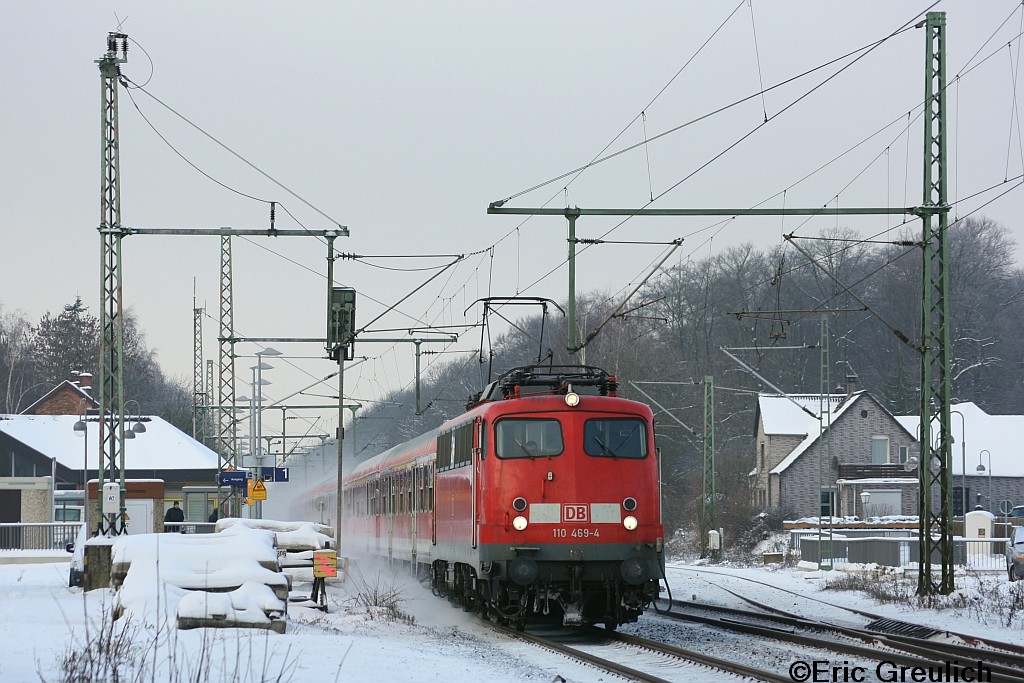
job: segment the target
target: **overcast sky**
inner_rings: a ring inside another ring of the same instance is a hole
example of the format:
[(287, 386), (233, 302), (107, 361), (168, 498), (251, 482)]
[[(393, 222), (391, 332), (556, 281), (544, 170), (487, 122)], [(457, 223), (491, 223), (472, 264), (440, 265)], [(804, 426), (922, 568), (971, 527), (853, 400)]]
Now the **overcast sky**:
[[(131, 91), (135, 104), (177, 153), (146, 123), (124, 89), (119, 93), (123, 223), (140, 227), (268, 227), (269, 206), (221, 187), (195, 171), (178, 154), (236, 192), (279, 202), (310, 230), (349, 225), (351, 237), (337, 241), (341, 251), (366, 255), (462, 254), (495, 249), (463, 259), (372, 329), (476, 322), (480, 306), (463, 313), (479, 296), (520, 294), (566, 299), (565, 219), (486, 215), (487, 205), (687, 122), (891, 35), (929, 7), (927, 2), (612, 2), (216, 2), (52, 2), (8, 6), (2, 70), (4, 150), (0, 305), (35, 320), (80, 296), (96, 315), (99, 297), (100, 80), (95, 60), (103, 56), (107, 32), (120, 27), (133, 41), (123, 73), (146, 90)], [(507, 206), (653, 207), (848, 206), (904, 206), (920, 204), (925, 31), (910, 29), (857, 59), (853, 56), (585, 171), (512, 199)], [(955, 205), (959, 216), (976, 211), (1006, 225), (1024, 245), (1024, 193), (1017, 186), (1022, 170), (1018, 74), (1022, 7), (1014, 0), (939, 2), (947, 17), (950, 199), (980, 195)], [(135, 311), (166, 372), (191, 379), (193, 288), (199, 307), (205, 307), (204, 356), (217, 359), (218, 238), (133, 236), (124, 241), (124, 302)], [(319, 337), (325, 335), (326, 246), (315, 238), (234, 240), (235, 328), (241, 337)], [(816, 234), (837, 219), (783, 219), (637, 218), (620, 225), (606, 239), (657, 242), (686, 238), (670, 262), (702, 257), (748, 241), (765, 248), (779, 243), (781, 233)], [(580, 255), (577, 288), (614, 294), (639, 280), (664, 251), (661, 245), (603, 245)], [(363, 343), (356, 352), (371, 358), (346, 374), (346, 394), (368, 401), (412, 382), (412, 346)], [(347, 260), (338, 262), (337, 282), (359, 289), (359, 322), (369, 321), (436, 271), (397, 272)], [(290, 356), (266, 374), (268, 399), (281, 398), (334, 370), (317, 344), (273, 344)], [(899, 224), (898, 217), (839, 219), (868, 237)], [(162, 107), (154, 96), (296, 194), (271, 182)], [(585, 218), (578, 223), (579, 237), (601, 238), (622, 219)], [(448, 261), (377, 258), (374, 266), (422, 270)], [(238, 394), (249, 394), (249, 358), (241, 358)], [(475, 351), (480, 334), (473, 329), (452, 348)], [(301, 227), (279, 209), (277, 227)], [(868, 141), (809, 178), (804, 178), (864, 140)], [(250, 343), (237, 349), (243, 356), (259, 349)], [(329, 414), (316, 429), (334, 430)]]

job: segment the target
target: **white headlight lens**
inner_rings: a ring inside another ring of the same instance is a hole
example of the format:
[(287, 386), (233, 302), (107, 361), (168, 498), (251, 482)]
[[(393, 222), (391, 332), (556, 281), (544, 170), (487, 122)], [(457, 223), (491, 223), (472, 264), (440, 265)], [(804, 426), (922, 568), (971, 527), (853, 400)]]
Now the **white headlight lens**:
[(574, 407), (579, 404), (580, 399), (579, 395), (573, 392), (570, 392), (565, 395), (565, 403), (570, 407)]
[(626, 529), (630, 531), (634, 530), (638, 527), (638, 522), (636, 518), (632, 516), (626, 516), (623, 520), (623, 524)]
[(516, 516), (513, 521), (513, 527), (518, 531), (522, 531), (526, 529), (528, 525), (527, 519), (523, 516)]

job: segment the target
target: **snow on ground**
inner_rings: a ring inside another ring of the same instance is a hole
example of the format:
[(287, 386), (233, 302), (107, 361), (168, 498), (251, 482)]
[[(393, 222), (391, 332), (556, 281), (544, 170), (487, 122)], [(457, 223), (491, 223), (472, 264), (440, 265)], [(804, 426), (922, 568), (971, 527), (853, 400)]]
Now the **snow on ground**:
[[(213, 669), (209, 681), (274, 679), (283, 671), (282, 680), (370, 681), (383, 677), (403, 681), (476, 680), (546, 683), (560, 676), (568, 681), (610, 681), (608, 675), (483, 629), (475, 617), (453, 608), (408, 577), (366, 562), (355, 562), (352, 578), (343, 585), (329, 587), (329, 613), (294, 604), (289, 606), (290, 621), (287, 634), (229, 629), (169, 630), (151, 615), (134, 616), (138, 648), (135, 659), (157, 664), (156, 681), (170, 680), (169, 667), (188, 672), (202, 665)], [(60, 680), (60, 662), (72, 646), (98, 630), (97, 619), (113, 602), (111, 591), (67, 588), (67, 563), (0, 564), (0, 641), (5, 656), (0, 657), (0, 680), (11, 683)], [(993, 617), (980, 624), (968, 598), (963, 609), (937, 611), (878, 604), (856, 592), (821, 590), (822, 584), (836, 574), (777, 567), (699, 566), (670, 561), (668, 575), (674, 597), (747, 607), (729, 591), (793, 612), (857, 622), (858, 618), (834, 607), (843, 605), (899, 619), (1024, 645), (1024, 631), (1019, 627), (1004, 629)], [(396, 589), (403, 599), (398, 608), (415, 620), (389, 620), (385, 610), (368, 611), (352, 599), (361, 587)], [(958, 577), (956, 586), (987, 592), (1012, 590), (1003, 573)], [(298, 578), (295, 592), (309, 591), (308, 576)]]

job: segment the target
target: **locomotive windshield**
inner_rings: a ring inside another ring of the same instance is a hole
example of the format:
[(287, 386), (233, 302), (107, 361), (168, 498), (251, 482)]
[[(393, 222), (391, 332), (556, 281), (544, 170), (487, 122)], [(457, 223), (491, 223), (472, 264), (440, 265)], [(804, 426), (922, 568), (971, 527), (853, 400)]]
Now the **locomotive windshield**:
[(591, 419), (586, 421), (584, 427), (584, 450), (587, 455), (602, 457), (615, 457), (641, 459), (647, 457), (646, 430), (644, 420), (632, 418), (616, 418), (614, 419)]
[(521, 458), (548, 457), (560, 455), (563, 450), (563, 441), (561, 425), (556, 419), (528, 419), (510, 418), (498, 421), (495, 426), (496, 434), (496, 455), (500, 458)]

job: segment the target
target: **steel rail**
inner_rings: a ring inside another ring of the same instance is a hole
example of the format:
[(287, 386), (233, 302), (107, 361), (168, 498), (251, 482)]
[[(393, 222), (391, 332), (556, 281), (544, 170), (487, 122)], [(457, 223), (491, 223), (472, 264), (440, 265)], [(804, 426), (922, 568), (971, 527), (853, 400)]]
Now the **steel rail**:
[[(580, 630), (611, 640), (672, 657), (689, 663), (722, 671), (738, 676), (774, 683), (793, 683), (791, 678), (734, 662), (713, 657), (700, 653), (661, 643), (601, 629), (591, 627)], [(624, 677), (649, 683), (668, 683), (665, 679), (586, 652), (572, 646), (562, 644), (554, 640), (485, 621), (484, 625), (510, 637), (522, 640), (584, 662)]]
[[(673, 602), (674, 607), (687, 607), (730, 615), (726, 618), (681, 613), (671, 610), (659, 613), (663, 617), (694, 622), (744, 633), (751, 633), (798, 644), (839, 651), (851, 655), (872, 659), (878, 659), (877, 644), (889, 648), (889, 660), (911, 666), (926, 666), (930, 664), (943, 664), (950, 658), (962, 657), (983, 662), (997, 677), (993, 680), (1024, 681), (1024, 656), (1015, 653), (935, 641), (906, 635), (879, 632), (868, 629), (840, 626), (786, 614), (751, 614), (738, 609), (700, 603)], [(776, 627), (753, 624), (749, 619), (759, 619), (795, 628), (836, 633), (868, 643), (874, 643), (876, 647), (845, 644), (835, 641), (823, 641), (817, 638), (784, 631)]]

